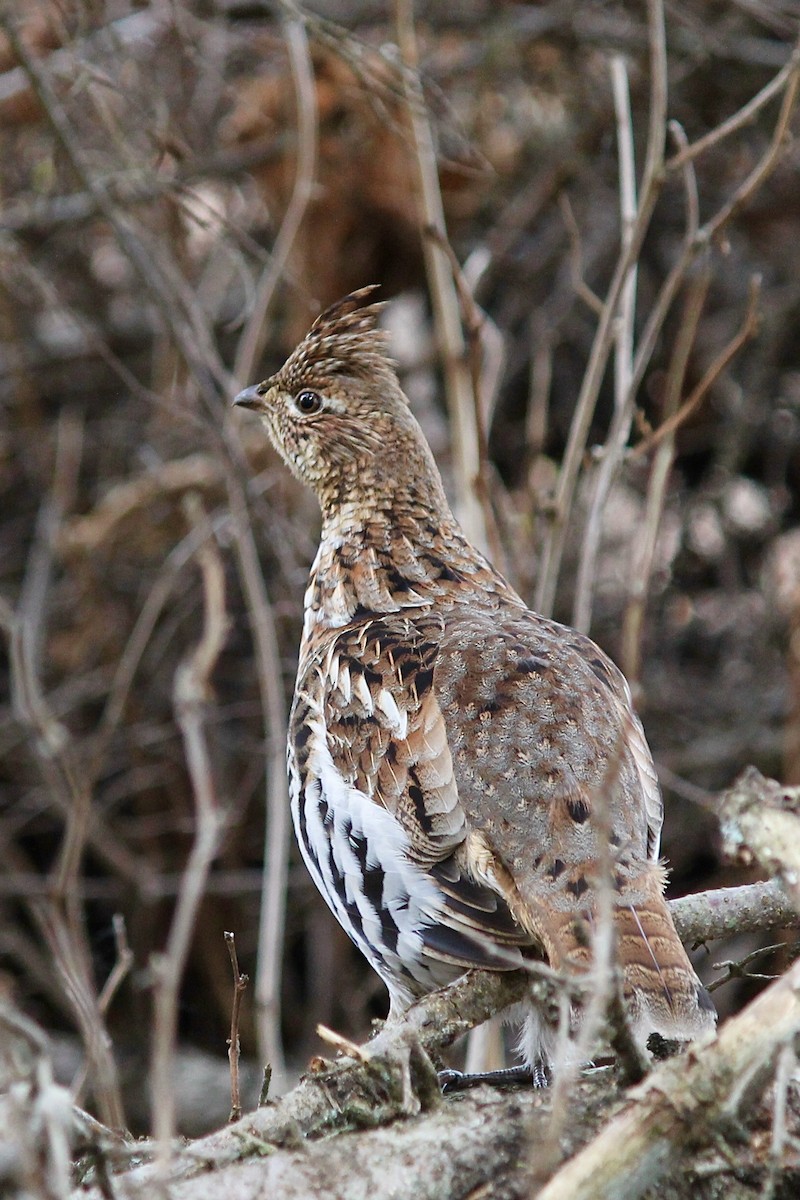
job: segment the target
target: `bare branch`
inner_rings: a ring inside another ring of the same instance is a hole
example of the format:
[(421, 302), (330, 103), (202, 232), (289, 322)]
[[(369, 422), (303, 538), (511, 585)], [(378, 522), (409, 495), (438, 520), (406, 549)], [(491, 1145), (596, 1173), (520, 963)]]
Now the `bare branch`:
[[(652, 573), (658, 535), (674, 453), (674, 433), (660, 443), (648, 482), (644, 519), (639, 526), (631, 551), (632, 566), (627, 603), (623, 620), (621, 653), (623, 669), (636, 697), (640, 677), (642, 637), (647, 599)], [(662, 412), (668, 421), (677, 410), (689, 360), (711, 280), (710, 266), (707, 257), (703, 269), (690, 284), (665, 383)]]
[(693, 143), (683, 145), (665, 164), (667, 171), (671, 172), (680, 169), (711, 147), (716, 145), (754, 120), (760, 111), (776, 96), (786, 89), (796, 75), (800, 66), (800, 42), (795, 47), (788, 61), (773, 79), (733, 115)]
[(697, 385), (677, 411), (631, 451), (631, 457), (641, 457), (674, 433), (700, 405), (710, 389), (741, 348), (756, 332), (758, 325), (758, 303), (761, 283), (760, 276), (754, 275), (751, 280), (748, 307), (740, 329), (712, 362)]
[(489, 460), (488, 435), (504, 358), (502, 335), (495, 324), (477, 305), (469, 283), (452, 246), (434, 226), (427, 226), (422, 234), (442, 250), (449, 264), (458, 305), (460, 326), (466, 335), (465, 350), (469, 369), (473, 415), (479, 455), (478, 469), (472, 480), (472, 488), (480, 503), (483, 520), (479, 544), (485, 544), (494, 564), (501, 570), (507, 570), (507, 556), (499, 535), (490, 499), (488, 483), (492, 469)]
[(229, 387), (228, 376), (211, 341), (207, 324), (203, 319), (188, 283), (164, 256), (156, 256), (148, 248), (131, 223), (129, 217), (120, 212), (90, 170), (78, 138), (41, 65), (28, 50), (20, 36), (14, 19), (0, 11), (0, 23), (42, 106), (49, 122), (82, 186), (94, 199), (98, 210), (109, 223), (126, 255), (160, 310), (167, 328), (175, 331), (177, 343), (201, 380), (210, 374), (220, 386)]
[(685, 896), (668, 902), (679, 936), (688, 944), (697, 945), (703, 942), (749, 932), (766, 932), (798, 925), (797, 913), (786, 890), (777, 879), (768, 882), (712, 890)]
[(583, 256), (581, 232), (568, 196), (562, 191), (558, 198), (559, 206), (569, 239), (570, 247), (570, 270), (573, 290), (596, 316), (601, 317), (603, 310), (603, 302), (586, 282), (583, 270)]
[(620, 254), (606, 298), (576, 405), (556, 489), (553, 519), (543, 549), (535, 603), (536, 610), (548, 616), (552, 610), (575, 488), (590, 426), (614, 338), (614, 325), (618, 312), (619, 301), (631, 268), (639, 253), (663, 183), (663, 150), (665, 133), (667, 82), (665, 33), (661, 0), (648, 0), (648, 24), (650, 44), (650, 120), (647, 153), (636, 220), (631, 230), (628, 245)]
[(303, 19), (287, 4), (287, 15), (284, 21), (284, 34), (291, 64), (295, 93), (298, 135), (297, 140), (297, 169), (292, 194), (273, 248), (272, 259), (257, 284), (251, 312), (237, 348), (233, 371), (234, 377), (244, 385), (253, 377), (266, 337), (266, 316), (276, 288), (282, 276), (313, 193), (317, 150), (317, 103), (309, 48)]
[(713, 963), (713, 970), (725, 970), (725, 975), (712, 981), (708, 986), (708, 991), (713, 992), (733, 980), (749, 980), (772, 981), (780, 976), (773, 974), (769, 975), (761, 973), (748, 971), (747, 968), (754, 962), (768, 954), (785, 948), (786, 943), (779, 943), (774, 945), (759, 947), (739, 960), (725, 960)]
[(249, 982), (249, 977), (239, 971), (238, 958), (235, 945), (235, 935), (231, 932), (225, 932), (224, 935), (230, 958), (234, 982), (234, 992), (231, 1017), (231, 1026), (228, 1047), (231, 1081), (231, 1110), (229, 1118), (231, 1122), (238, 1120), (242, 1114), (239, 1081), (239, 1068), (240, 1052), (239, 1023), (240, 1011), (243, 994)]
[(441, 245), (446, 239), (446, 225), (438, 178), (437, 160), (423, 92), (417, 71), (418, 55), (411, 0), (396, 0), (395, 9), (398, 42), (404, 66), (403, 79), (406, 92), (408, 114), (414, 143), (416, 176), (421, 228), (435, 230), (436, 238), (423, 237), (423, 249), (438, 342), (441, 351), (447, 401), (453, 438), (455, 510), (469, 538), (483, 550), (487, 550), (487, 520), (476, 487), (481, 468), (480, 441), (474, 395), (470, 380), (465, 342), (460, 320), (458, 298), (447, 256)]
[(37, 666), (45, 612), (45, 600), (53, 546), (74, 485), (80, 444), (77, 427), (69, 418), (61, 421), (54, 486), (41, 505), (39, 525), (40, 539), (21, 604), (29, 606), (14, 614), (4, 605), (3, 622), (9, 638), (12, 701), (17, 718), (32, 732), (32, 745), (44, 779), (65, 816), (65, 828), (50, 881), (48, 898), (30, 898), (29, 908), (55, 964), (85, 1046), (97, 1102), (105, 1122), (115, 1128), (122, 1128), (124, 1116), (116, 1069), (95, 988), (80, 886), (80, 870), (91, 817), (91, 785), (81, 767), (69, 730), (54, 717), (41, 686)]
[[(436, 1056), (469, 1030), (541, 986), (540, 1003), (558, 987), (543, 968), (541, 978), (521, 972), (469, 972), (449, 986), (425, 997), (410, 1008), (401, 1021), (387, 1024), (375, 1038), (359, 1048), (335, 1033), (329, 1038), (345, 1056), (334, 1064), (316, 1060), (300, 1084), (282, 1099), (258, 1109), (237, 1124), (202, 1139), (172, 1160), (171, 1182), (206, 1172), (210, 1161), (219, 1169), (241, 1158), (243, 1140), (261, 1150), (301, 1137), (305, 1146), (317, 1135), (350, 1125), (356, 1114), (373, 1125), (404, 1113), (438, 1106), (439, 1088), (421, 1052)], [(656, 1068), (644, 1085), (629, 1093), (628, 1107), (582, 1153), (562, 1167), (553, 1180), (553, 1200), (621, 1196), (634, 1200), (687, 1150), (682, 1112), (693, 1121), (693, 1139), (714, 1138), (716, 1108), (744, 1102), (753, 1092), (730, 1088), (731, 1078), (754, 1088), (763, 1085), (774, 1055), (800, 1025), (800, 962), (790, 976), (774, 985), (739, 1016), (725, 1025), (718, 1040)], [(157, 1177), (151, 1165), (132, 1170), (125, 1181), (143, 1195)], [(754, 918), (774, 885), (753, 885), (753, 889), (727, 889), (750, 894), (747, 907)], [(537, 1144), (549, 1118), (546, 1092), (536, 1108), (544, 1106), (537, 1129)], [(705, 906), (710, 928), (718, 928), (719, 902)], [(686, 933), (681, 900), (671, 905), (680, 932)], [(704, 932), (697, 908), (688, 916), (695, 932)], [(702, 905), (705, 897), (685, 898)], [(598, 1192), (591, 1189), (596, 1174)]]
[[(190, 655), (181, 663), (175, 675), (174, 702), (176, 718), (183, 736), (187, 763), (192, 783), (196, 818), (196, 831), (178, 897), (165, 951), (150, 961), (153, 975), (155, 1027), (153, 1037), (150, 1086), (153, 1128), (159, 1147), (159, 1162), (163, 1166), (168, 1162), (170, 1142), (175, 1130), (175, 1100), (173, 1088), (173, 1063), (177, 1033), (178, 996), (199, 906), (210, 866), (218, 850), (226, 816), (217, 799), (204, 725), (204, 713), (210, 692), (210, 677), (228, 633), (228, 619), (225, 610), (224, 567), (212, 540), (208, 539), (198, 553), (204, 589), (204, 623), (202, 636)], [(199, 500), (195, 497), (187, 506), (191, 522), (196, 525), (202, 520)]]
[(139, 509), (166, 495), (181, 495), (188, 490), (207, 489), (220, 486), (223, 472), (219, 462), (207, 454), (194, 454), (185, 458), (163, 463), (137, 477), (114, 485), (89, 514), (74, 518), (61, 528), (58, 542), (61, 553), (65, 555), (78, 552), (91, 553), (101, 548), (115, 533), (119, 524)]
[(709, 240), (717, 236), (726, 223), (750, 198), (770, 175), (784, 153), (791, 123), (800, 87), (800, 40), (790, 61), (791, 69), (788, 74), (778, 117), (769, 146), (762, 158), (748, 174), (727, 202), (702, 229), (701, 234)]
[(260, 1061), (269, 1066), (278, 1090), (284, 1089), (286, 1075), (281, 1034), (281, 980), (290, 830), (290, 811), (285, 759), (285, 735), (287, 715), (282, 683), (280, 651), (273, 612), (260, 567), (245, 494), (236, 473), (228, 471), (226, 478), (228, 500), (233, 521), (234, 547), (251, 625), (267, 755), (266, 776), (266, 821), (257, 969), (255, 987), (256, 1026)]
[[(598, 467), (591, 483), (591, 497), (576, 581), (572, 624), (586, 634), (590, 628), (598, 553), (608, 495), (621, 467), (633, 417), (635, 394), (632, 387), (637, 270), (636, 263), (632, 261), (620, 292), (619, 309), (615, 324), (614, 414)], [(626, 252), (633, 234), (637, 211), (633, 131), (627, 73), (624, 61), (620, 56), (613, 56), (610, 66), (616, 116), (619, 168), (621, 251)]]

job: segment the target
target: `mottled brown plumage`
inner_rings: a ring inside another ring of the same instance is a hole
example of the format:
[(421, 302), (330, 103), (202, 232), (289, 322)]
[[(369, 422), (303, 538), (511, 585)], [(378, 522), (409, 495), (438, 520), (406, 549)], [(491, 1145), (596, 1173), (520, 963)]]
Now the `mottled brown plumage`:
[[(674, 930), (663, 896), (663, 872), (657, 861), (662, 809), (654, 768), (624, 677), (590, 639), (534, 613), (465, 537), (449, 509), (435, 463), (399, 385), (365, 288), (324, 312), (278, 374), (236, 398), (260, 414), (275, 445), (294, 473), (315, 490), (323, 512), (323, 533), (305, 599), (305, 623), (288, 740), (293, 818), (305, 863), (336, 916), (388, 985), (394, 1011), (473, 965), (507, 969), (526, 956), (541, 956), (558, 969), (585, 971), (590, 964), (596, 881), (609, 854), (598, 851), (597, 805), (605, 804), (613, 866), (616, 942), (632, 1029), (643, 1044), (651, 1032), (686, 1040), (713, 1026), (713, 1009)], [(549, 1059), (553, 1034), (532, 1013), (521, 1046), (528, 1062)]]

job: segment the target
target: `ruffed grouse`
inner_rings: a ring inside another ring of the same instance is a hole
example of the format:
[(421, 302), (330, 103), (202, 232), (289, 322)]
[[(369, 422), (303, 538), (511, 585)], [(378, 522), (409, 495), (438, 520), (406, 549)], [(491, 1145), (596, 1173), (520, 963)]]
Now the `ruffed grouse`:
[[(288, 764), (293, 821), (303, 858), (318, 888), (344, 929), (388, 986), (393, 1013), (471, 967), (507, 969), (526, 956), (543, 958), (558, 970), (585, 971), (589, 965), (598, 863), (596, 806), (603, 791), (613, 859), (616, 942), (630, 1027), (642, 1044), (653, 1031), (671, 1039), (690, 1040), (714, 1025), (714, 1010), (675, 932), (663, 895), (663, 872), (658, 863), (662, 804), (652, 760), (623, 675), (587, 637), (534, 613), (469, 542), (451, 513), (435, 463), (387, 355), (386, 336), (377, 326), (378, 305), (361, 306), (370, 289), (362, 289), (325, 310), (276, 376), (240, 393), (235, 402), (259, 413), (276, 448), (297, 477), (314, 489), (324, 514), (321, 542), (310, 576), (289, 738)], [(519, 1045), (527, 1064), (546, 1067), (552, 1056), (554, 1031), (530, 1008)]]

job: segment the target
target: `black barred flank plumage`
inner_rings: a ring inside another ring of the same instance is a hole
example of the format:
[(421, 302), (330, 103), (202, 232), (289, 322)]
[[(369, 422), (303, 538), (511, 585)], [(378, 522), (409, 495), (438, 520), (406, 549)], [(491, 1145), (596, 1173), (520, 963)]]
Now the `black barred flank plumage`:
[[(663, 809), (652, 759), (625, 680), (609, 658), (590, 639), (530, 611), (510, 586), (467, 541), (448, 506), (434, 461), (397, 380), (377, 318), (379, 305), (361, 305), (372, 289), (361, 289), (324, 312), (278, 374), (237, 398), (260, 414), (274, 443), (295, 474), (315, 490), (323, 512), (322, 538), (305, 599), (305, 621), (289, 735), (290, 794), (296, 833), (307, 868), (338, 920), (388, 985), (393, 1012), (472, 966), (508, 970), (534, 955), (565, 973), (591, 969), (598, 880), (611, 860), (615, 939), (632, 1033), (644, 1045), (651, 1033), (687, 1041), (714, 1027), (714, 1011), (676, 934), (663, 894), (664, 876), (657, 860)], [(531, 1009), (521, 1045), (527, 1063), (549, 1063), (556, 1035), (546, 1017)]]

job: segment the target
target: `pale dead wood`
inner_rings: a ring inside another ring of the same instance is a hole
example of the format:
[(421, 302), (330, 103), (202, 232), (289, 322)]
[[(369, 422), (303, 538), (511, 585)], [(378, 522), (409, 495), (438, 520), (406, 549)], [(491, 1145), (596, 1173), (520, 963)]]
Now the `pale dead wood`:
[(322, 1024), (318, 1024), (316, 1032), (321, 1039), (340, 1053), (361, 1062), (367, 1061), (367, 1057), (361, 1047)]
[[(267, 751), (266, 792), (267, 815), (263, 867), (263, 884), (255, 988), (256, 1024), (260, 1059), (282, 1091), (286, 1077), (281, 1030), (281, 981), (289, 844), (289, 808), (283, 744), (287, 715), (282, 688), (279, 647), (270, 601), (261, 573), (245, 493), (235, 472), (229, 470), (226, 475), (228, 500), (234, 520), (234, 533), (237, 562), (252, 626)], [(295, 5), (284, 3), (283, 33), (290, 61), (295, 99), (297, 130), (297, 163), (292, 193), (272, 250), (272, 258), (257, 283), (251, 312), (236, 351), (233, 374), (243, 385), (253, 377), (267, 335), (266, 317), (276, 289), (282, 277), (313, 194), (317, 162), (318, 118), (313, 69), (304, 18)], [(232, 425), (229, 415), (226, 421), (226, 446), (230, 452)]]
[[(662, 16), (657, 16), (658, 5), (649, 5), (651, 69), (650, 149), (660, 146), (660, 159), (652, 159), (653, 172), (650, 176), (645, 165), (637, 220), (632, 228), (629, 252), (621, 251), (603, 307), (575, 409), (567, 445), (558, 478), (550, 527), (544, 542), (535, 602), (537, 610), (548, 615), (552, 610), (574, 495), (588, 434), (614, 336), (614, 326), (627, 273), (636, 260), (657, 198), (664, 183), (663, 135), (666, 129), (666, 63)], [(766, 99), (782, 94), (781, 106), (768, 148), (727, 201), (700, 228), (696, 224), (696, 205), (693, 200), (694, 188), (690, 189), (689, 226), (682, 254), (669, 273), (649, 315), (635, 355), (629, 385), (629, 403), (639, 387), (666, 316), (693, 260), (720, 234), (733, 215), (747, 203), (768, 178), (784, 154), (800, 85), (800, 60), (797, 49), (776, 77)], [(753, 295), (742, 328), (712, 364), (686, 403), (686, 411), (674, 415), (670, 424), (645, 441), (643, 449), (651, 449), (697, 407), (720, 374), (754, 331)], [(673, 162), (685, 171), (696, 156), (678, 153)], [(661, 143), (653, 140), (656, 135), (656, 113), (661, 116)], [(581, 600), (581, 619), (585, 619), (585, 600)], [(735, 122), (727, 132), (732, 132), (744, 122)]]
[[(464, 339), (464, 349), (471, 387), (471, 415), (467, 418), (473, 423), (478, 450), (478, 468), (472, 479), (472, 489), (481, 505), (482, 523), (477, 544), (485, 546), (493, 564), (505, 574), (509, 569), (508, 556), (499, 532), (491, 501), (490, 486), (493, 470), (489, 457), (488, 432), (497, 397), (504, 360), (503, 336), (492, 320), (477, 306), (466, 270), (462, 268), (452, 246), (434, 226), (427, 226), (422, 232), (422, 237), (440, 248), (449, 263), (460, 325)], [(451, 303), (453, 297), (449, 291), (446, 302)]]
[[(287, 136), (280, 134), (274, 137), (255, 139), (245, 145), (222, 149), (215, 148), (208, 156), (199, 156), (179, 165), (173, 179), (139, 170), (133, 179), (124, 173), (105, 180), (106, 189), (115, 203), (122, 208), (131, 208), (172, 195), (179, 197), (189, 193), (196, 199), (191, 186), (210, 177), (221, 178), (243, 174), (259, 166), (276, 161), (287, 152)], [(80, 191), (51, 197), (37, 197), (25, 203), (8, 203), (0, 217), (0, 232), (19, 234), (49, 232), (63, 226), (76, 226), (93, 218), (98, 212), (96, 197), (87, 192)], [(245, 238), (247, 246), (259, 258), (265, 253), (251, 239)], [(228, 225), (232, 232), (241, 237), (241, 231)]]
[[(503, 560), (486, 488), (486, 438), (481, 417), (481, 375), (475, 354), (468, 356), (459, 303), (460, 271), (453, 269), (455, 257), (448, 244), (444, 208), (440, 189), (437, 157), (419, 73), (419, 57), (412, 0), (395, 0), (395, 21), (398, 45), (403, 65), (403, 82), (412, 141), (417, 200), (427, 281), (431, 298), (437, 342), (440, 351), (452, 440), (454, 476), (454, 510), (470, 541), (481, 550)], [(461, 287), (462, 305), (469, 294), (469, 288)], [(471, 1062), (475, 1062), (478, 1052), (477, 1042), (472, 1048)], [(483, 1038), (492, 1038), (491, 1030)]]
[[(103, 1018), (106, 1017), (114, 997), (125, 979), (129, 976), (134, 964), (134, 956), (128, 942), (124, 917), (117, 912), (112, 919), (115, 947), (115, 960), (114, 965), (103, 986), (98, 998), (98, 1009)], [(72, 1093), (75, 1104), (80, 1103), (88, 1072), (85, 1064), (72, 1084)]]
[(229, 416), (219, 425), (221, 393), (234, 394), (235, 389), (213, 342), (210, 326), (191, 286), (168, 255), (155, 255), (127, 213), (123, 215), (91, 172), (73, 128), (58, 101), (45, 71), (23, 47), (12, 20), (2, 23), (76, 175), (110, 225), (121, 248), (135, 270), (192, 373), (192, 381), (212, 419), (206, 430), (221, 452), (227, 492), (233, 518), (237, 564), (251, 620), (256, 651), (256, 666), (264, 713), (265, 731), (270, 747), (267, 787), (268, 823), (265, 869), (269, 880), (264, 895), (256, 995), (265, 1052), (278, 1075), (283, 1061), (279, 1027), (279, 993), (288, 832), (288, 805), (281, 743), (285, 726), (285, 710), (280, 679), (279, 656), (270, 605), (261, 575), (246, 499), (238, 476), (244, 465)]
[(0, 1006), (0, 1148), (3, 1152), (4, 1180), (16, 1176), (28, 1194), (60, 1200), (68, 1196), (71, 1184), (71, 1149), (75, 1125), (69, 1093), (54, 1083), (47, 1039), (33, 1022), (4, 1002)]
[[(47, 71), (61, 82), (73, 83), (78, 65), (86, 61), (98, 46), (102, 46), (107, 37), (111, 34), (122, 52), (130, 54), (167, 30), (174, 19), (169, 11), (147, 10), (128, 14), (82, 38), (74, 45), (54, 50), (47, 57)], [(25, 101), (29, 103), (35, 93), (29, 73), (24, 65), (0, 73), (0, 110), (8, 120), (13, 116), (14, 107)], [(25, 60), (17, 54), (20, 62), (25, 64)]]
[(796, 1073), (798, 1064), (797, 1055), (792, 1044), (787, 1043), (783, 1045), (779, 1053), (775, 1076), (771, 1141), (769, 1157), (768, 1172), (762, 1192), (762, 1200), (773, 1200), (779, 1181), (787, 1144), (790, 1139), (787, 1122), (788, 1096), (793, 1077)]
[[(122, 718), (135, 677), (158, 620), (173, 593), (182, 570), (194, 559), (207, 535), (207, 531), (201, 527), (190, 529), (186, 535), (168, 554), (141, 608), (115, 669), (95, 735), (90, 764), (86, 768), (91, 778), (97, 779), (114, 734)], [(141, 871), (136, 871), (134, 878), (144, 893), (157, 894), (160, 885), (156, 873), (143, 861)]]
[(738, 960), (725, 960), (713, 963), (714, 970), (726, 972), (709, 984), (708, 991), (712, 993), (732, 980), (738, 979), (756, 980), (770, 982), (779, 977), (775, 974), (768, 974), (752, 971), (748, 969), (757, 960), (770, 954), (786, 948), (787, 943), (783, 942), (772, 945), (761, 946)]
[[(758, 893), (760, 900), (753, 899), (750, 907), (744, 906), (736, 908), (736, 915), (734, 919), (738, 922), (746, 922), (751, 919), (752, 925), (739, 925), (739, 928), (751, 928), (756, 929), (765, 928), (764, 924), (760, 923), (760, 919), (764, 919), (779, 920), (784, 924), (792, 924), (793, 916), (792, 912), (784, 913), (781, 919), (781, 905), (786, 906), (786, 895), (779, 884), (774, 888), (768, 886), (764, 886), (766, 890)], [(271, 753), (275, 751), (275, 756), (280, 768), (282, 768), (282, 737), (283, 729), (279, 721), (275, 721), (275, 725), (270, 722), (270, 728), (271, 732), (267, 741)], [(766, 912), (766, 898), (768, 898), (768, 891), (775, 901), (775, 906), (774, 911)], [(781, 82), (781, 88), (776, 87), (770, 93), (771, 96), (777, 96), (783, 85)], [(131, 861), (134, 857), (129, 855), (127, 865), (128, 874), (131, 874)], [(58, 708), (50, 704), (56, 717), (60, 719), (60, 713)], [(279, 686), (279, 660), (277, 663), (275, 676), (278, 680)], [(640, 358), (637, 353), (637, 359), (634, 363), (634, 372), (636, 372), (636, 361), (644, 362), (644, 358)], [(92, 205), (92, 211), (97, 211), (95, 200), (90, 197)], [(95, 834), (95, 830), (89, 830), (88, 838), (91, 839)], [(197, 385), (200, 390), (205, 390), (205, 383)], [(706, 927), (700, 921), (700, 936), (702, 936), (702, 929)], [(739, 893), (736, 897), (736, 902), (742, 901), (742, 897)], [(779, 1125), (776, 1107), (776, 1128)], [(693, 248), (692, 253), (702, 253), (702, 250), (697, 251)], [(648, 324), (648, 329), (655, 328), (655, 324), (653, 325)], [(667, 436), (664, 440), (664, 444), (668, 443), (669, 438)], [(684, 898), (688, 901), (693, 901), (695, 898)], [(246, 509), (242, 516), (247, 518)], [(643, 347), (643, 342), (639, 342), (639, 346)], [(228, 464), (225, 462), (225, 469), (228, 469)], [(267, 614), (267, 619), (270, 619), (271, 614)], [(664, 448), (661, 445), (657, 452)], [(48, 701), (52, 701), (52, 697), (48, 697)], [(759, 905), (763, 907), (759, 913)], [(137, 862), (133, 862), (134, 869)], [(680, 901), (681, 905), (686, 901)], [(777, 1134), (776, 1135), (777, 1140), (780, 1141)], [(784, 75), (784, 79), (789, 78)], [(113, 860), (108, 858), (109, 862)], [(713, 936), (707, 934), (704, 936)]]
[(260, 1061), (269, 1068), (278, 1088), (285, 1087), (286, 1073), (281, 1032), (281, 980), (290, 830), (290, 812), (285, 757), (285, 733), (288, 717), (282, 684), (280, 651), (273, 613), (260, 565), (245, 492), (235, 471), (228, 471), (226, 476), (227, 496), (233, 522), (234, 549), (250, 620), (255, 656), (255, 664), (262, 709), (266, 756), (265, 792), (267, 812), (255, 995), (258, 1045)]
[[(172, 1189), (182, 1182), (181, 1196), (194, 1197), (188, 1182), (197, 1177), (209, 1188), (209, 1167), (231, 1182), (225, 1171), (253, 1155), (260, 1159), (276, 1147), (289, 1146), (284, 1186), (305, 1186), (302, 1164), (291, 1155), (292, 1145), (313, 1146), (315, 1137), (355, 1126), (374, 1128), (401, 1114), (422, 1113), (434, 1139), (440, 1136), (435, 1120), (441, 1104), (437, 1082), (422, 1053), (436, 1055), (492, 1013), (521, 999), (531, 987), (549, 989), (545, 971), (539, 980), (520, 972), (470, 972), (447, 988), (426, 997), (410, 1008), (403, 1021), (387, 1025), (369, 1042), (357, 1048), (335, 1033), (329, 1037), (346, 1055), (334, 1064), (317, 1064), (287, 1096), (172, 1154), (168, 1178)], [(800, 963), (790, 976), (774, 985), (741, 1015), (726, 1025), (718, 1039), (654, 1070), (644, 1085), (628, 1093), (629, 1105), (579, 1157), (567, 1163), (547, 1186), (560, 1199), (638, 1196), (691, 1152), (686, 1145), (686, 1123), (712, 1146), (717, 1136), (715, 1122), (737, 1106), (743, 1111), (769, 1079), (770, 1067), (792, 1030), (800, 1027)], [(727, 920), (719, 921), (720, 894), (710, 892), (708, 906), (703, 895), (687, 898), (693, 903), (688, 915), (684, 900), (671, 904), (680, 933), (727, 929)], [(537, 1144), (546, 1137), (549, 1117), (546, 1093), (524, 1092), (522, 1114), (518, 1107), (507, 1117), (535, 1136)], [(151, 1194), (155, 1177), (153, 1164), (126, 1171), (125, 1193), (132, 1196)], [(745, 893), (744, 911), (754, 920), (774, 885), (725, 890)], [(347, 1140), (350, 1164), (362, 1163), (356, 1142)], [(599, 1088), (608, 1098), (617, 1096), (616, 1086), (600, 1077)], [(343, 1175), (336, 1178), (337, 1196), (356, 1184)], [(705, 906), (709, 925), (703, 926), (699, 914)], [(335, 1143), (326, 1137), (328, 1159)], [(524, 1145), (521, 1141), (515, 1157), (519, 1163)]]
[[(276, 1145), (350, 1126), (355, 1113), (360, 1114), (360, 1123), (376, 1126), (400, 1112), (428, 1111), (442, 1103), (438, 1081), (426, 1054), (437, 1053), (503, 1006), (523, 996), (531, 983), (523, 972), (496, 973), (470, 972), (447, 988), (426, 997), (411, 1008), (400, 1023), (385, 1026), (369, 1043), (359, 1049), (357, 1063), (346, 1057), (335, 1063), (323, 1063), (280, 1101), (264, 1106), (223, 1130), (193, 1142), (185, 1151), (172, 1154), (168, 1178), (171, 1185), (207, 1172), (209, 1163), (219, 1169), (242, 1158), (243, 1147)], [(158, 1177), (156, 1165), (149, 1164), (126, 1173), (126, 1187), (134, 1194), (146, 1194)]]
[(583, 253), (581, 232), (568, 196), (562, 192), (558, 198), (559, 206), (569, 239), (571, 279), (573, 290), (596, 316), (601, 316), (603, 309), (603, 302), (589, 286), (585, 278), (583, 268)]
[(727, 852), (747, 864), (755, 860), (772, 875), (781, 880), (791, 901), (800, 913), (800, 787), (784, 788), (776, 781), (764, 778), (755, 768), (749, 766), (720, 799), (720, 823)]
[(710, 240), (716, 237), (732, 216), (747, 203), (772, 172), (785, 151), (800, 89), (800, 39), (788, 64), (789, 70), (785, 80), (779, 113), (768, 148), (726, 203), (703, 227), (702, 233)]
[(538, 1192), (538, 1200), (634, 1200), (676, 1171), (689, 1156), (714, 1143), (719, 1125), (738, 1118), (761, 1092), (773, 1074), (781, 1050), (800, 1034), (800, 962), (722, 1028), (714, 1042), (692, 1049), (683, 1058), (663, 1065), (640, 1087), (630, 1093), (630, 1105)]
[(212, 342), (210, 328), (188, 282), (167, 255), (156, 255), (131, 220), (110, 198), (90, 167), (77, 134), (57, 96), (48, 73), (23, 44), (15, 19), (4, 12), (0, 12), (0, 25), (26, 74), (54, 133), (83, 188), (94, 199), (98, 211), (109, 223), (123, 251), (163, 316), (166, 328), (173, 332), (177, 344), (206, 391), (210, 391), (209, 380), (231, 391), (230, 379)]

